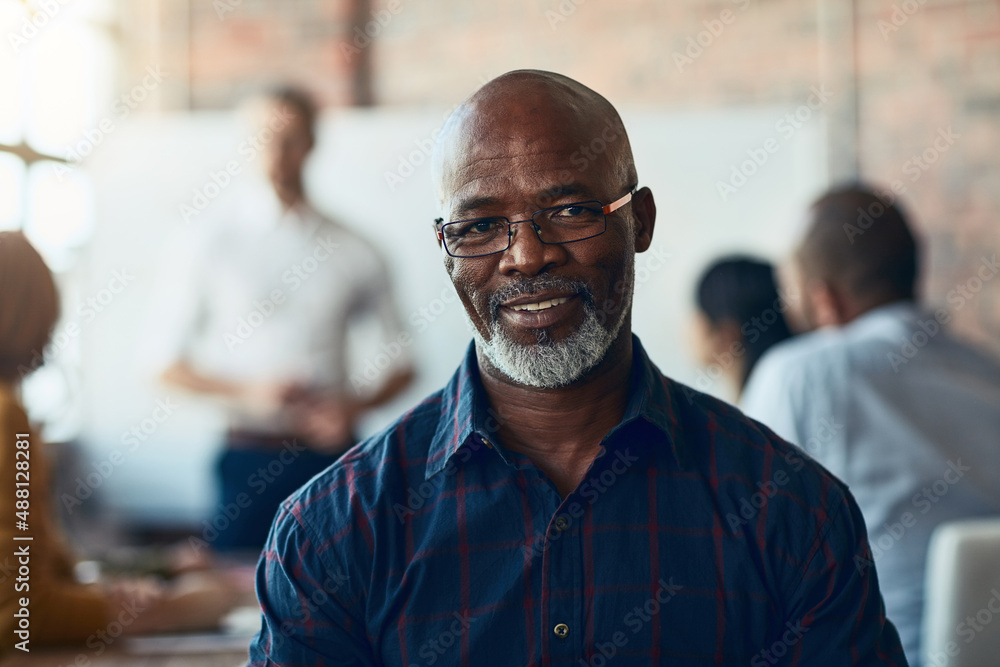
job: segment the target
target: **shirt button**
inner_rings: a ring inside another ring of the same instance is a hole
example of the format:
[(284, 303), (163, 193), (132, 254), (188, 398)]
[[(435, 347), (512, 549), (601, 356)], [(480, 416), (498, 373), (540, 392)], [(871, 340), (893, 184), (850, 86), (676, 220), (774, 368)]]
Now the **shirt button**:
[(567, 637), (570, 631), (569, 626), (563, 623), (560, 623), (554, 626), (553, 631), (558, 638), (563, 639)]
[(564, 516), (558, 516), (555, 520), (554, 525), (557, 530), (562, 531), (569, 527), (570, 521)]

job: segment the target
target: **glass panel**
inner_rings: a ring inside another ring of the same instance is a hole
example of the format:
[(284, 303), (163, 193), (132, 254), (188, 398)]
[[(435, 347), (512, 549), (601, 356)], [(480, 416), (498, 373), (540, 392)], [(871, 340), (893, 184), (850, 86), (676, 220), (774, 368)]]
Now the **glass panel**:
[(90, 30), (74, 24), (57, 24), (49, 27), (39, 34), (32, 43), (27, 75), (28, 122), (25, 133), (30, 144), (39, 151), (62, 156), (65, 152), (65, 147), (77, 141), (96, 125), (95, 74), (95, 37)]

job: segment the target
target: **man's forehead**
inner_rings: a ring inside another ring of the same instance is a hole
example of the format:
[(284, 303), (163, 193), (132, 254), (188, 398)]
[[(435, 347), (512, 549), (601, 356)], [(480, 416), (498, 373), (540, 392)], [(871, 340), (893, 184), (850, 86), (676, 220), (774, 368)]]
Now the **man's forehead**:
[(453, 188), (446, 194), (455, 213), (465, 212), (512, 204), (532, 203), (538, 208), (545, 208), (561, 198), (574, 197), (578, 199), (597, 199), (600, 195), (593, 184), (572, 170), (561, 168), (546, 169), (505, 170), (460, 181), (456, 178)]
[(596, 117), (581, 113), (577, 110), (550, 104), (511, 103), (496, 107), (473, 107), (460, 120), (450, 137), (454, 142), (458, 155), (473, 155), (541, 153), (568, 149), (584, 143), (598, 126)]
[[(466, 196), (473, 191), (503, 190), (516, 184), (521, 192), (545, 189), (569, 181), (553, 176), (561, 172), (576, 172), (584, 162), (587, 166), (586, 181), (617, 159), (620, 149), (627, 149), (627, 140), (613, 107), (603, 98), (577, 82), (552, 73), (516, 72), (498, 78), (482, 88), (453, 113), (442, 132), (435, 155), (435, 171), (439, 197), (442, 202)], [(596, 154), (587, 150), (596, 139), (602, 144)], [(531, 183), (517, 183), (520, 178)]]
[(526, 173), (540, 171), (566, 164), (574, 152), (579, 151), (584, 145), (574, 133), (562, 131), (557, 127), (547, 131), (543, 128), (513, 128), (506, 130), (466, 137), (455, 145), (447, 168), (459, 178), (501, 173), (513, 169)]
[(509, 117), (501, 119), (471, 119), (453, 135), (451, 144), (445, 154), (444, 170), (446, 175), (459, 183), (475, 178), (503, 178), (505, 174), (515, 173), (530, 176), (556, 169), (568, 168), (572, 159), (585, 151), (593, 137), (593, 132), (576, 118), (549, 115), (530, 118)]
[(550, 138), (536, 143), (510, 143), (505, 146), (513, 149), (491, 151), (483, 147), (486, 142), (480, 142), (465, 155), (458, 156), (447, 169), (442, 184), (443, 203), (447, 203), (457, 215), (461, 211), (488, 207), (493, 204), (514, 204), (536, 202), (538, 208), (545, 208), (558, 198), (575, 195), (585, 195), (584, 199), (599, 198), (598, 188), (614, 179), (609, 178), (607, 156), (594, 156), (593, 162), (586, 162), (587, 169), (579, 169), (582, 156), (580, 145), (574, 142), (554, 141)]

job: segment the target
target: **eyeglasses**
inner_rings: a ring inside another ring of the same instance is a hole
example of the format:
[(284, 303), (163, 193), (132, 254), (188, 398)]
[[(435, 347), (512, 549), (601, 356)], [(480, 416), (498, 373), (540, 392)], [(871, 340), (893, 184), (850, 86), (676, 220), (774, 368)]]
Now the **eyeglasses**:
[(577, 202), (539, 210), (532, 214), (530, 219), (514, 221), (502, 216), (485, 217), (444, 223), (442, 218), (436, 219), (434, 225), (438, 240), (442, 242), (447, 253), (451, 256), (459, 258), (481, 257), (505, 251), (510, 247), (514, 233), (513, 225), (529, 221), (541, 242), (547, 244), (562, 244), (585, 240), (601, 235), (606, 231), (608, 215), (630, 202), (636, 190), (634, 185), (626, 195), (607, 205), (597, 201)]

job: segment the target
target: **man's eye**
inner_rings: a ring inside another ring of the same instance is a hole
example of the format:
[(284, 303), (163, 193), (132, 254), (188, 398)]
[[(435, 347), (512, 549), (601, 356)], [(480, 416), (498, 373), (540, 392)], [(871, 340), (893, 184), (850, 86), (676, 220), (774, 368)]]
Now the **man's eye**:
[(459, 236), (470, 236), (494, 233), (499, 229), (502, 221), (494, 218), (487, 218), (483, 219), (474, 220), (454, 226), (457, 228), (453, 231)]
[(563, 220), (593, 220), (601, 215), (601, 211), (593, 207), (581, 205), (573, 205), (559, 209), (553, 213), (553, 217)]
[(496, 222), (491, 220), (483, 220), (472, 223), (470, 230), (471, 232), (486, 233), (496, 228)]

